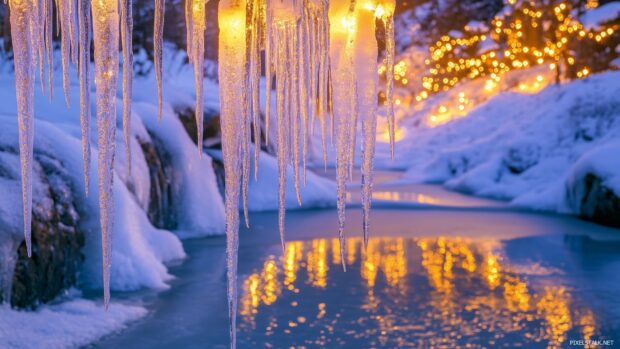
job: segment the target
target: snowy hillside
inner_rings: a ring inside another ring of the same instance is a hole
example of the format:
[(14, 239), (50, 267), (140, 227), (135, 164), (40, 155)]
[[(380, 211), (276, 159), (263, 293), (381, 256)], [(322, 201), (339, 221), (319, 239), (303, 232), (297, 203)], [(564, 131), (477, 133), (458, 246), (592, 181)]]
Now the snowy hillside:
[[(425, 103), (421, 110), (407, 113), (401, 119), (404, 137), (398, 145), (399, 161), (409, 167), (405, 177), (408, 181), (442, 183), (449, 188), (476, 195), (509, 200), (515, 205), (539, 209), (588, 215), (582, 204), (591, 188), (584, 188), (583, 180), (589, 174), (596, 176), (603, 186), (620, 197), (620, 187), (617, 181), (620, 174), (620, 165), (610, 157), (617, 153), (620, 134), (620, 72), (609, 72), (561, 85), (551, 85), (535, 94), (522, 93), (519, 87), (485, 98), (486, 91), (480, 80), (465, 83), (449, 93), (437, 95)], [(455, 96), (464, 96), (473, 101), (479, 101), (473, 109), (454, 118), (447, 118), (442, 126), (425, 123), (440, 106), (453, 105)], [(530, 75), (537, 76), (535, 72), (529, 71)]]

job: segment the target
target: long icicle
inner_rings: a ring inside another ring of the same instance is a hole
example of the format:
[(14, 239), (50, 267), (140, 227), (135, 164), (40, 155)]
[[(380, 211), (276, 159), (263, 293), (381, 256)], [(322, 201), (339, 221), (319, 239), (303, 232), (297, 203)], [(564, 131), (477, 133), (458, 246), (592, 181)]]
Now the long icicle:
[(123, 60), (123, 72), (122, 84), (123, 106), (123, 127), (125, 147), (125, 152), (129, 175), (131, 176), (132, 167), (130, 138), (131, 128), (132, 98), (133, 72), (133, 47), (132, 43), (133, 27), (133, 21), (132, 0), (121, 0), (121, 41)]
[(331, 62), (330, 69), (332, 81), (334, 130), (336, 134), (337, 195), (338, 223), (338, 231), (340, 242), (341, 257), (343, 269), (346, 270), (345, 256), (346, 246), (346, 240), (344, 231), (346, 218), (346, 183), (349, 172), (350, 159), (352, 112), (355, 106), (355, 70), (353, 66), (354, 44), (354, 33), (356, 29), (356, 18), (350, 11), (351, 0), (336, 0), (330, 2), (329, 12), (330, 26), (330, 54)]
[(241, 168), (241, 124), (243, 120), (243, 113), (241, 101), (244, 73), (238, 68), (245, 66), (246, 54), (245, 39), (246, 8), (244, 0), (220, 0), (219, 7), (219, 66), (222, 143), (225, 171), (225, 197), (227, 250), (227, 289), (229, 313), (230, 339), (231, 348), (236, 348), (237, 284), (237, 274), (239, 214), (239, 200), (241, 179), (239, 175)]
[(93, 22), (95, 62), (95, 75), (97, 110), (98, 146), (99, 196), (101, 230), (102, 240), (103, 268), (104, 303), (105, 309), (109, 307), (110, 295), (111, 243), (112, 239), (114, 212), (113, 187), (116, 122), (116, 101), (118, 66), (119, 24), (118, 0), (91, 0)]
[(375, 151), (377, 120), (377, 69), (378, 45), (375, 35), (376, 31), (375, 4), (371, 8), (363, 7), (357, 8), (359, 23), (356, 40), (355, 68), (357, 72), (357, 87), (358, 111), (362, 126), (362, 163), (361, 167), (362, 179), (362, 196), (363, 218), (364, 246), (368, 246), (370, 219), (370, 212), (372, 196), (373, 174), (373, 162)]
[(273, 61), (274, 57), (273, 46), (272, 25), (271, 0), (265, 0), (265, 15), (266, 19), (265, 28), (265, 78), (266, 82), (265, 95), (266, 93), (265, 102), (265, 145), (269, 147), (271, 110), (273, 73)]
[(91, 159), (90, 138), (91, 105), (90, 88), (90, 60), (91, 56), (90, 49), (90, 33), (91, 27), (90, 18), (90, 0), (79, 0), (78, 7), (79, 44), (79, 58), (78, 62), (80, 90), (80, 116), (82, 151), (85, 191), (86, 195), (89, 195), (90, 177), (90, 163)]
[(206, 29), (206, 5), (207, 1), (203, 0), (192, 0), (191, 11), (190, 15), (192, 32), (191, 35), (191, 60), (194, 70), (194, 78), (196, 94), (195, 119), (197, 130), (197, 144), (199, 156), (202, 158), (203, 150), (203, 106), (204, 102), (203, 93), (204, 63), (204, 54), (205, 50), (204, 33)]
[[(155, 0), (154, 27), (153, 43), (154, 45), (154, 61), (155, 75), (157, 86), (158, 110), (158, 120), (161, 120), (163, 104), (163, 62), (162, 64), (163, 56), (163, 34), (164, 26), (165, 4), (165, 0)], [(185, 0), (189, 2), (193, 0)]]
[(395, 54), (394, 22), (395, 0), (383, 0), (381, 4), (383, 8), (383, 12), (381, 17), (385, 28), (386, 60), (386, 88), (387, 114), (390, 142), (391, 156), (392, 160), (394, 158), (395, 138), (395, 134), (396, 124), (394, 108), (394, 76)]
[(16, 91), (19, 131), (19, 144), (22, 184), (22, 196), (24, 227), (24, 234), (28, 256), (32, 256), (31, 239), (32, 201), (33, 142), (34, 136), (34, 86), (35, 82), (34, 71), (34, 64), (31, 31), (33, 4), (28, 0), (10, 0), (10, 20), (12, 41), (14, 56)]
[(261, 21), (261, 11), (264, 6), (263, 0), (252, 0), (253, 3), (251, 15), (251, 41), (250, 48), (251, 56), (250, 65), (251, 63), (250, 72), (251, 104), (252, 108), (251, 112), (252, 116), (254, 145), (254, 177), (257, 182), (258, 178), (261, 143), (260, 98), (261, 59), (260, 50), (263, 28)]
[(246, 22), (244, 27), (246, 31), (245, 54), (245, 64), (242, 69), (244, 77), (243, 81), (241, 102), (243, 106), (242, 121), (242, 200), (242, 206), (244, 215), (245, 227), (250, 228), (249, 220), (248, 205), (248, 191), (250, 172), (250, 162), (251, 120), (250, 114), (252, 113), (252, 93), (251, 89), (253, 84), (251, 71), (252, 61), (252, 15), (254, 4), (253, 0), (246, 1)]
[(294, 24), (289, 26), (288, 32), (289, 54), (289, 58), (292, 64), (291, 70), (292, 82), (292, 99), (291, 103), (292, 109), (292, 142), (292, 153), (294, 180), (294, 184), (297, 201), (299, 206), (302, 206), (300, 180), (300, 130), (300, 111), (301, 107), (300, 96), (300, 75), (299, 62), (300, 58), (298, 34), (299, 30), (299, 23), (295, 22)]
[(45, 18), (44, 33), (45, 48), (46, 54), (46, 58), (48, 70), (48, 83), (49, 95), (50, 101), (53, 97), (54, 92), (53, 83), (54, 68), (53, 57), (53, 23), (53, 0), (43, 0), (44, 4), (44, 14)]
[(75, 37), (75, 21), (73, 18), (73, 0), (57, 0), (58, 7), (57, 8), (57, 14), (60, 23), (61, 37), (61, 53), (62, 65), (63, 87), (66, 105), (70, 107), (71, 98), (70, 75), (70, 64), (73, 59), (73, 55), (72, 52), (76, 50), (72, 48)]

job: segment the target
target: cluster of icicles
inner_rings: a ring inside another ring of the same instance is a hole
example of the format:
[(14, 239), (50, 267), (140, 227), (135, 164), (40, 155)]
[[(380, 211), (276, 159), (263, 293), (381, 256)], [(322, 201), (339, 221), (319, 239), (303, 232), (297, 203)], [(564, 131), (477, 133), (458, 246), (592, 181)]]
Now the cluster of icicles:
[[(346, 195), (345, 182), (353, 174), (356, 144), (361, 144), (362, 201), (364, 237), (367, 242), (377, 119), (377, 70), (378, 46), (376, 38), (377, 19), (383, 22), (386, 35), (387, 116), (393, 152), (394, 140), (393, 76), (395, 0), (219, 0), (219, 69), (222, 137), (225, 169), (225, 193), (228, 275), (228, 292), (231, 344), (235, 348), (235, 320), (237, 308), (236, 281), (240, 198), (248, 226), (247, 190), (251, 174), (251, 156), (254, 155), (254, 177), (258, 178), (261, 130), (269, 143), (272, 93), (275, 89), (275, 130), (279, 175), (279, 231), (284, 249), (285, 193), (288, 166), (292, 165), (297, 199), (301, 206), (300, 183), (305, 181), (309, 142), (317, 123), (320, 128), (324, 162), (327, 161), (328, 135), (336, 147), (339, 234), (342, 254), (346, 250), (344, 232)], [(15, 66), (23, 199), (24, 231), (28, 255), (31, 255), (31, 229), (34, 110), (33, 103), (35, 76), (38, 67), (43, 91), (53, 95), (53, 8), (55, 4), (60, 37), (65, 103), (70, 104), (69, 65), (77, 63), (80, 86), (80, 115), (86, 193), (89, 187), (90, 157), (90, 44), (94, 43), (99, 204), (102, 242), (104, 301), (106, 309), (109, 303), (111, 240), (114, 210), (113, 199), (113, 171), (115, 148), (117, 79), (119, 71), (119, 41), (122, 48), (122, 84), (124, 137), (128, 162), (132, 158), (129, 149), (132, 79), (132, 0), (8, 0)], [(199, 151), (202, 155), (203, 75), (207, 0), (186, 0), (187, 53), (195, 72), (197, 136)], [(162, 55), (165, 0), (155, 0), (154, 62), (158, 99), (158, 117), (162, 112)], [(266, 80), (265, 118), (260, 115), (260, 81), (264, 65)], [(363, 140), (355, 140), (360, 126)]]

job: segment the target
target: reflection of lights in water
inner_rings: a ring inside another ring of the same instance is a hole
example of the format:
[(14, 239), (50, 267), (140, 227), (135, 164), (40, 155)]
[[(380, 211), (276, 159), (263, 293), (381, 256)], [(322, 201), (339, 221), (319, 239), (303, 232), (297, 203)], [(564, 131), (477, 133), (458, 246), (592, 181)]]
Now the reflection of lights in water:
[(439, 204), (442, 202), (438, 199), (428, 195), (411, 192), (409, 193), (405, 192), (393, 191), (374, 191), (372, 194), (373, 199), (377, 200), (396, 201), (403, 201), (414, 202), (424, 204)]
[(311, 243), (311, 249), (307, 255), (307, 270), (309, 281), (312, 286), (323, 288), (327, 287), (327, 278), (326, 278), (329, 267), (327, 263), (327, 240), (323, 239), (318, 240), (313, 240)]
[[(425, 346), (462, 347), (465, 343), (489, 340), (488, 345), (500, 344), (508, 338), (521, 338), (523, 348), (529, 343), (543, 344), (553, 348), (565, 345), (570, 331), (578, 331), (584, 339), (597, 338), (600, 333), (594, 313), (589, 309), (578, 306), (566, 288), (561, 286), (542, 288), (513, 270), (493, 241), (480, 241), (449, 237), (433, 238), (371, 238), (365, 250), (361, 238), (353, 238), (345, 254), (348, 272), (342, 272), (338, 239), (290, 242), (285, 252), (281, 273), (276, 259), (270, 255), (259, 269), (245, 277), (240, 310), (243, 320), (242, 332), (249, 336), (262, 334), (268, 336), (285, 335), (290, 345), (336, 346), (340, 342), (329, 339), (340, 335), (346, 340), (352, 332), (357, 340), (369, 340), (368, 346), (408, 347)], [(296, 337), (289, 336), (303, 330), (303, 342), (293, 343)], [(430, 338), (441, 338), (441, 342), (430, 342)], [(327, 307), (335, 310), (328, 315)], [(329, 267), (330, 262), (338, 267)]]
[(347, 265), (352, 265), (356, 262), (357, 254), (357, 250), (359, 242), (360, 242), (359, 239), (349, 239), (346, 245), (346, 261)]
[(536, 305), (537, 312), (543, 316), (546, 322), (546, 326), (545, 331), (549, 340), (549, 348), (558, 348), (566, 339), (566, 334), (572, 328), (572, 323), (569, 305), (570, 305), (570, 297), (565, 287), (549, 287), (544, 289), (544, 293)]
[(340, 246), (339, 239), (335, 238), (331, 240), (332, 256), (332, 264), (339, 265), (341, 265), (341, 259)]
[(492, 290), (498, 287), (500, 283), (500, 269), (499, 264), (497, 258), (493, 253), (489, 252), (486, 258), (486, 263), (484, 271), (488, 286)]
[(281, 285), (279, 281), (278, 276), (279, 270), (275, 258), (272, 257), (266, 261), (261, 276), (263, 287), (263, 293), (261, 298), (262, 302), (266, 305), (270, 305), (274, 303), (277, 299), (281, 292)]
[(522, 311), (524, 312), (529, 310), (530, 300), (530, 295), (528, 291), (526, 283), (522, 281), (517, 277), (511, 276), (507, 276), (503, 286), (504, 291), (504, 295), (508, 309), (514, 312)]
[(285, 276), (284, 285), (287, 286), (290, 290), (294, 289), (294, 283), (297, 278), (297, 274), (299, 267), (299, 263), (302, 258), (302, 252), (303, 244), (300, 242), (291, 242), (286, 245), (286, 248), (284, 262), (284, 270)]

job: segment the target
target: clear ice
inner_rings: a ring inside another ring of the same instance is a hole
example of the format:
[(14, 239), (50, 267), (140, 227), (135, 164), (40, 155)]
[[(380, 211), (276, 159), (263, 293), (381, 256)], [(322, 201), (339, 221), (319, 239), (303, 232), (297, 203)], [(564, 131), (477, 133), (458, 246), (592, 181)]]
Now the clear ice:
[(100, 219), (102, 242), (103, 270), (104, 302), (105, 308), (108, 309), (110, 298), (110, 288), (111, 247), (114, 218), (114, 205), (113, 190), (116, 120), (116, 104), (117, 78), (119, 67), (118, 56), (119, 34), (120, 21), (117, 0), (91, 0), (92, 10), (94, 41), (96, 98), (96, 111), (98, 142), (98, 172)]

